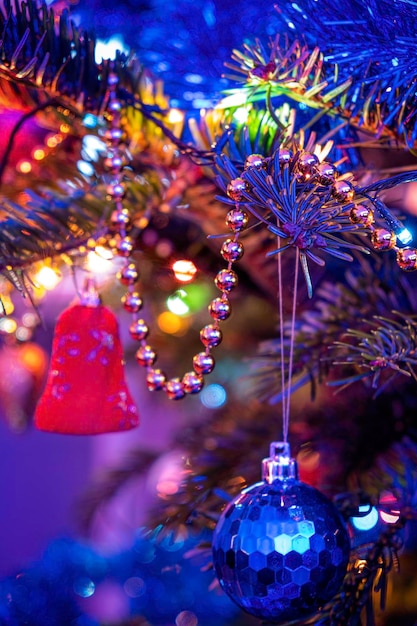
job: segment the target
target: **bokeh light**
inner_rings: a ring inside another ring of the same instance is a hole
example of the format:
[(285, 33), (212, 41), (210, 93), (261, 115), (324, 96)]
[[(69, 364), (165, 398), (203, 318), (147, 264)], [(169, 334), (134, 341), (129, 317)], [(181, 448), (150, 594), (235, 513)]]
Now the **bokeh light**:
[(146, 590), (146, 584), (144, 580), (140, 577), (134, 576), (127, 579), (124, 585), (124, 590), (127, 595), (132, 598), (136, 598), (140, 597), (145, 594)]
[(181, 259), (174, 262), (172, 266), (173, 271), (176, 279), (181, 282), (186, 283), (191, 282), (194, 278), (197, 272), (197, 269), (194, 263), (191, 260)]
[(114, 59), (118, 51), (125, 54), (129, 53), (129, 48), (125, 45), (123, 37), (120, 35), (115, 35), (106, 40), (102, 39), (97, 39), (95, 50), (95, 59), (96, 63), (100, 63), (104, 60), (110, 59)]
[(95, 274), (106, 274), (112, 272), (114, 268), (113, 267), (113, 262), (112, 264), (113, 256), (112, 252), (108, 249), (101, 246), (97, 246), (94, 251), (90, 251), (87, 256), (87, 261), (86, 265), (88, 270)]
[(74, 592), (82, 598), (86, 598), (90, 597), (94, 594), (95, 590), (95, 586), (94, 582), (90, 579), (86, 577), (81, 577), (75, 581), (73, 586)]
[(61, 281), (61, 277), (55, 270), (50, 267), (45, 265), (40, 268), (36, 273), (34, 277), (35, 282), (42, 287), (48, 291), (52, 291), (59, 283)]
[(193, 612), (189, 611), (182, 611), (182, 612), (178, 614), (175, 621), (175, 625), (178, 626), (197, 626), (198, 622), (198, 618), (197, 617)]
[(26, 160), (25, 160), (18, 162), (17, 168), (21, 173), (26, 174), (32, 171), (32, 166), (30, 162)]
[(39, 161), (45, 158), (46, 154), (44, 149), (42, 148), (38, 148), (33, 151), (33, 157), (34, 159)]
[(214, 383), (209, 385), (202, 389), (200, 396), (201, 403), (207, 408), (212, 408), (210, 409), (218, 408), (224, 405), (227, 399), (227, 395), (226, 391), (222, 385)]
[(169, 311), (165, 311), (160, 314), (157, 319), (157, 322), (159, 329), (168, 334), (175, 335), (181, 335), (185, 333), (189, 326), (188, 321), (180, 317), (176, 314)]
[(370, 530), (375, 527), (379, 520), (378, 510), (374, 507), (370, 508), (367, 504), (359, 507), (359, 512), (362, 513), (369, 511), (368, 514), (364, 515), (361, 517), (352, 517), (351, 520), (353, 525), (357, 530), (361, 531), (365, 531)]
[(16, 321), (14, 319), (10, 318), (1, 318), (0, 321), (0, 332), (7, 334), (12, 334), (16, 331), (17, 325)]
[(166, 303), (168, 308), (170, 312), (180, 316), (182, 315), (186, 315), (190, 313), (190, 308), (185, 301), (187, 294), (184, 289), (180, 289), (173, 294), (168, 297)]
[(396, 497), (390, 492), (382, 492), (379, 502), (385, 509), (389, 509), (389, 511), (384, 510), (380, 510), (379, 514), (382, 521), (388, 524), (392, 524), (398, 521), (400, 516), (400, 512), (397, 507), (398, 507), (398, 502)]

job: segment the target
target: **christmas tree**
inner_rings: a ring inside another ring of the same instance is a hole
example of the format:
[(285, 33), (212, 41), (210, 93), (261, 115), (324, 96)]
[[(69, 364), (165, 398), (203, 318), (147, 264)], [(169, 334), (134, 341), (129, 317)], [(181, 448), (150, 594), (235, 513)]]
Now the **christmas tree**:
[[(23, 433), (35, 432), (37, 445), (57, 446), (57, 468), (63, 464), (60, 441), (70, 434), (71, 455), (103, 436), (119, 454), (115, 463), (83, 485), (74, 537), (54, 541), (37, 563), (19, 564), (19, 572), (6, 572), (0, 586), (1, 624), (127, 624), (193, 626), (269, 624), (414, 626), (417, 613), (415, 587), (417, 313), (415, 295), (417, 255), (413, 193), (417, 177), (417, 135), (414, 56), (417, 10), (409, 0), (315, 1), (250, 4), (201, 1), (177, 4), (124, 2), (116, 9), (106, 2), (77, 3), (6, 0), (1, 4), (0, 117), (3, 129), (0, 155), (1, 215), (0, 244), (1, 302), (0, 405), (18, 447)], [(102, 47), (116, 35), (116, 52)]]

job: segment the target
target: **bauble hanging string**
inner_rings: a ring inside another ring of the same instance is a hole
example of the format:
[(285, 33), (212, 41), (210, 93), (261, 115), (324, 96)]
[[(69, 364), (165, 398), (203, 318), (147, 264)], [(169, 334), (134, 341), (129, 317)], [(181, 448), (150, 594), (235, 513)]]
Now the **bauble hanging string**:
[[(283, 441), (271, 442), (270, 456), (262, 461), (262, 481), (247, 488), (225, 507), (215, 528), (212, 545), (214, 567), (221, 586), (233, 601), (245, 611), (261, 619), (276, 622), (299, 619), (316, 611), (337, 593), (345, 576), (350, 550), (349, 537), (342, 518), (333, 503), (317, 490), (299, 481), (296, 461), (291, 456), (288, 440), (294, 342), (298, 287), (299, 262), (312, 237), (320, 238), (319, 229), (314, 233), (300, 227), (295, 240), (295, 258), (290, 329), (289, 353), (287, 360), (284, 333), (283, 304), (284, 286), (281, 257), (278, 253), (278, 308), (280, 332), (282, 389), (282, 423)], [(256, 173), (265, 171), (268, 162), (259, 155), (251, 155), (246, 161), (242, 176), (232, 180), (227, 188), (228, 197), (237, 203), (235, 210), (241, 210), (249, 195), (247, 177), (262, 180)], [(282, 250), (282, 238), (293, 230), (296, 216), (289, 205), (295, 198), (295, 182), (292, 186), (292, 194), (285, 198), (290, 219), (284, 223), (278, 210), (274, 213), (275, 223), (268, 222), (277, 238), (277, 252)], [(321, 184), (335, 185), (335, 193), (343, 204), (351, 201), (351, 186), (348, 182), (336, 185), (334, 168), (330, 163), (320, 168)], [(296, 175), (298, 181), (309, 182), (319, 162), (315, 155), (306, 153), (299, 160)], [(281, 150), (275, 162), (284, 176), (289, 174), (290, 151)], [(273, 189), (273, 181), (268, 180), (262, 191)], [(305, 206), (305, 214), (308, 218), (309, 207)]]

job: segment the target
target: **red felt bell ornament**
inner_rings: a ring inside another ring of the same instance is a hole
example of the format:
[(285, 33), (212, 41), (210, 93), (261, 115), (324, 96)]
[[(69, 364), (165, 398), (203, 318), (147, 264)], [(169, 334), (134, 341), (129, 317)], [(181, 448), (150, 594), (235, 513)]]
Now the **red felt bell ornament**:
[(45, 389), (35, 411), (34, 421), (37, 428), (48, 432), (79, 435), (88, 435), (127, 430), (137, 426), (139, 422), (138, 411), (131, 397), (124, 378), (123, 353), (118, 331), (118, 322), (112, 311), (99, 303), (98, 296), (89, 291), (79, 304), (69, 307), (59, 317), (56, 325), (52, 348), (51, 360)]

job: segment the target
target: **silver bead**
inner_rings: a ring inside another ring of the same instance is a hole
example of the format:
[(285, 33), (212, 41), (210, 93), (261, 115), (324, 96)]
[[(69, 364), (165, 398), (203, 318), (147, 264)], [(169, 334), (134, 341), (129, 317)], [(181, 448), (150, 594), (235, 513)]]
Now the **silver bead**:
[(166, 377), (164, 373), (159, 369), (150, 369), (147, 374), (146, 379), (147, 386), (150, 391), (157, 391), (163, 389), (165, 385), (166, 381)]
[(127, 209), (123, 209), (119, 210), (114, 210), (111, 215), (110, 220), (112, 227), (118, 229), (122, 228), (126, 228), (130, 226), (131, 221), (129, 213)]
[(185, 373), (182, 379), (183, 388), (186, 394), (195, 394), (200, 392), (204, 384), (204, 380), (202, 376), (193, 371)]
[(129, 263), (129, 264), (125, 266), (118, 272), (117, 277), (120, 282), (125, 285), (133, 285), (137, 280), (139, 275), (135, 265), (133, 263)]
[(126, 192), (126, 187), (124, 183), (118, 181), (107, 185), (106, 190), (107, 194), (111, 196), (114, 199), (122, 199)]
[(247, 188), (247, 184), (245, 180), (239, 177), (232, 180), (227, 187), (227, 194), (230, 198), (236, 202), (239, 202), (243, 197), (243, 193)]
[(200, 334), (200, 339), (204, 346), (211, 348), (217, 346), (221, 343), (223, 336), (222, 338), (222, 333), (220, 329), (215, 326), (210, 324), (201, 329)]
[(104, 167), (108, 170), (114, 172), (112, 173), (116, 173), (120, 171), (124, 165), (124, 160), (122, 156), (120, 155), (113, 155), (106, 157), (104, 160)]
[(232, 239), (227, 239), (223, 244), (221, 248), (220, 253), (223, 258), (224, 259), (229, 262), (233, 262), (239, 260), (243, 256), (244, 250), (243, 245), (239, 242)]
[(112, 129), (107, 129), (104, 133), (105, 138), (110, 144), (114, 146), (118, 145), (121, 141), (123, 136), (123, 132), (122, 129), (118, 128), (110, 128)]
[(236, 287), (238, 283), (238, 275), (232, 270), (224, 269), (219, 271), (215, 278), (215, 284), (217, 288), (224, 292), (228, 292), (232, 291), (232, 289)]
[(349, 202), (353, 199), (354, 195), (354, 189), (351, 183), (345, 180), (337, 180), (332, 186), (332, 194), (335, 199), (340, 202)]
[(336, 174), (336, 170), (335, 166), (331, 163), (325, 162), (321, 162), (316, 168), (317, 176), (317, 180), (320, 184), (325, 186), (333, 184), (335, 180)]
[(113, 98), (109, 103), (107, 109), (109, 112), (114, 113), (118, 113), (120, 112), (122, 108), (121, 103), (119, 100)]
[(285, 148), (280, 148), (278, 152), (278, 160), (281, 166), (289, 163), (290, 162), (292, 158), (292, 154), (290, 150)]
[(112, 72), (111, 72), (108, 74), (107, 83), (109, 87), (113, 87), (119, 83), (119, 79), (116, 73)]
[(383, 228), (377, 228), (372, 231), (371, 236), (371, 243), (374, 249), (379, 251), (383, 251), (390, 250), (394, 248), (396, 244), (396, 237), (395, 233), (387, 229)]
[(140, 346), (136, 353), (136, 359), (139, 364), (144, 367), (152, 366), (156, 360), (157, 356), (156, 352), (152, 347), (148, 345), (143, 345), (145, 346)]
[(123, 305), (124, 309), (130, 313), (136, 313), (142, 309), (143, 303), (142, 299), (138, 292), (129, 292), (123, 296), (121, 300)]
[(305, 152), (300, 154), (297, 163), (298, 168), (302, 171), (310, 171), (319, 164), (319, 159), (314, 153)]
[(236, 208), (227, 213), (226, 220), (226, 224), (231, 230), (235, 232), (239, 232), (243, 230), (247, 227), (249, 220), (248, 214), (244, 211), (240, 209)]
[(209, 313), (213, 319), (218, 320), (226, 320), (230, 316), (231, 312), (231, 307), (229, 302), (223, 298), (217, 298), (213, 299), (209, 306)]
[(247, 157), (245, 161), (244, 168), (245, 170), (253, 168), (256, 169), (260, 169), (264, 167), (265, 167), (265, 159), (263, 155), (259, 154), (252, 154)]
[(129, 237), (123, 237), (125, 238), (121, 238), (117, 241), (116, 248), (117, 253), (119, 256), (127, 258), (128, 257), (132, 254), (134, 243), (133, 245), (133, 240)]
[(133, 321), (129, 328), (130, 336), (134, 339), (139, 341), (144, 340), (147, 336), (149, 332), (149, 328), (143, 319)]
[(409, 247), (398, 249), (396, 257), (397, 263), (400, 268), (405, 271), (413, 271), (417, 270), (417, 249)]
[(298, 179), (303, 182), (307, 182), (314, 176), (316, 172), (316, 168), (319, 163), (318, 157), (312, 153), (306, 152), (301, 154), (300, 153), (297, 163), (298, 175)]
[(212, 355), (205, 352), (200, 352), (193, 357), (193, 367), (195, 371), (199, 374), (208, 374), (212, 372), (214, 368), (215, 364), (214, 359)]
[(375, 221), (374, 214), (371, 208), (361, 204), (357, 204), (351, 209), (350, 213), (349, 218), (351, 222), (357, 224), (361, 224), (365, 227), (370, 227)]
[(164, 388), (166, 392), (169, 399), (176, 400), (182, 399), (185, 395), (184, 386), (182, 382), (179, 378), (174, 378), (167, 381)]

